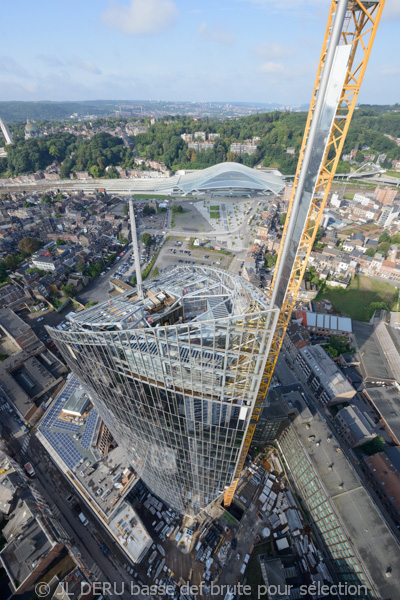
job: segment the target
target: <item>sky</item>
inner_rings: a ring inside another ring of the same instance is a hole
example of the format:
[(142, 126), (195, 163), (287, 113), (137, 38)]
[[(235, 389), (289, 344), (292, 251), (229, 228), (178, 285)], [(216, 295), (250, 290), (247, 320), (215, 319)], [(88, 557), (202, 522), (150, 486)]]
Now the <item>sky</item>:
[[(260, 102), (292, 105), (308, 104), (310, 100), (330, 6), (330, 0), (43, 0), (38, 2), (20, 0), (2, 3), (2, 41), (0, 53), (0, 100), (161, 100), (222, 102)], [(400, 0), (387, 0), (359, 98), (360, 103), (390, 104), (400, 101), (400, 54), (396, 51), (400, 22)]]

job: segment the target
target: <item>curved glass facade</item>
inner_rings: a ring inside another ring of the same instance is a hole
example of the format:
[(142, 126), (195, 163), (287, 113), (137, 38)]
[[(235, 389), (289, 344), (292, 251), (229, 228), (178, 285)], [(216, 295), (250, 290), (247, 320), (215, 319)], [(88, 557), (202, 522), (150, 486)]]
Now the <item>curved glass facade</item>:
[(48, 330), (74, 373), (85, 385), (103, 419), (118, 443), (123, 446), (138, 473), (153, 492), (181, 513), (195, 515), (221, 494), (231, 484), (245, 434), (248, 426), (277, 317), (277, 311), (269, 309), (266, 300), (259, 291), (246, 282), (217, 269), (181, 267), (145, 285), (145, 299), (138, 301), (135, 290), (77, 314), (68, 331)]
[(269, 172), (255, 170), (238, 163), (227, 162), (218, 164), (203, 170), (181, 176), (175, 187), (183, 193), (208, 192), (215, 192), (220, 194), (224, 191), (228, 193), (235, 192), (244, 194), (273, 192), (274, 193), (280, 193), (284, 187), (283, 179)]

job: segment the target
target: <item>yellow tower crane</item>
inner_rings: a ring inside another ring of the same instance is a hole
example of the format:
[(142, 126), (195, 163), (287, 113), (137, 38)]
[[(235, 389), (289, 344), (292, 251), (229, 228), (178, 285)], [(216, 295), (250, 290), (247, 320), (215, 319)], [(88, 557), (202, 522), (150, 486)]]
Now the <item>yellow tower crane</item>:
[(259, 417), (264, 406), (266, 395), (309, 258), (350, 124), (384, 5), (384, 0), (369, 1), (355, 0), (332, 0), (320, 59), (291, 196), (271, 289), (271, 306), (281, 310), (247, 431), (242, 446), (240, 456), (231, 486), (225, 491), (224, 500), (225, 507), (231, 504)]

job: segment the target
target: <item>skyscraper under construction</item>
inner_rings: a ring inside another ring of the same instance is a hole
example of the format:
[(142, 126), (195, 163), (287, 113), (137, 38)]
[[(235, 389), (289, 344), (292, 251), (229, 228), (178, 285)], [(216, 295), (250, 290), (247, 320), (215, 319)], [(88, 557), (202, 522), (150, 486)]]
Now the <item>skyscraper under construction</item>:
[(73, 316), (69, 331), (49, 330), (72, 370), (85, 385), (104, 421), (119, 444), (124, 447), (135, 469), (152, 491), (182, 514), (196, 515), (230, 486), (236, 469), (267, 357), (278, 314), (277, 309), (271, 310), (262, 292), (244, 280), (218, 269), (199, 267), (180, 267), (143, 285), (143, 300), (135, 289)]

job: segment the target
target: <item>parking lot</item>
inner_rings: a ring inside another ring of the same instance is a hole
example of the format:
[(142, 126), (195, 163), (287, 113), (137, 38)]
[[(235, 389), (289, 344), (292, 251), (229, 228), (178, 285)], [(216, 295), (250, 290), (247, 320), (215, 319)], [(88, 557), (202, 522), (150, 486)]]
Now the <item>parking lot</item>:
[(188, 265), (198, 265), (213, 266), (219, 268), (227, 269), (232, 259), (232, 255), (224, 255), (201, 246), (197, 247), (189, 247), (189, 238), (177, 237), (170, 236), (166, 242), (156, 262), (156, 266), (159, 268), (160, 272), (166, 269), (172, 268), (173, 266)]

